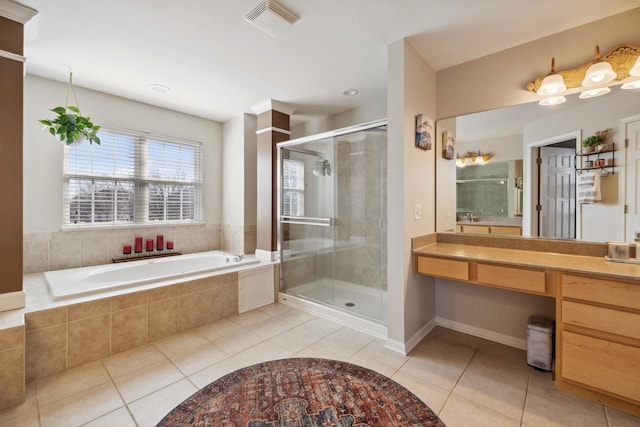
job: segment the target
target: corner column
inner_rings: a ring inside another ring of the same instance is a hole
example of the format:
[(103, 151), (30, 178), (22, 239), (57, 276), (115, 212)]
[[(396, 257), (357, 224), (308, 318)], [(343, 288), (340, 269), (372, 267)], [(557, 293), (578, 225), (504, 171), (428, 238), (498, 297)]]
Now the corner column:
[(24, 307), (26, 300), (23, 290), (23, 234), (23, 185), (22, 181), (23, 149), (23, 96), (24, 66), (25, 58), (23, 54), (24, 36), (24, 25), (38, 12), (27, 7), (11, 2), (0, 2), (0, 91), (2, 95), (0, 102), (0, 128), (3, 134), (3, 139), (0, 145), (0, 180), (3, 184), (5, 201), (0, 212), (2, 219), (0, 223), (0, 270), (2, 274), (0, 281), (0, 312)]
[(257, 225), (256, 240), (256, 256), (259, 258), (273, 260), (277, 258), (277, 155), (276, 144), (290, 139), (290, 116), (294, 111), (282, 103), (273, 100), (252, 109), (257, 115)]

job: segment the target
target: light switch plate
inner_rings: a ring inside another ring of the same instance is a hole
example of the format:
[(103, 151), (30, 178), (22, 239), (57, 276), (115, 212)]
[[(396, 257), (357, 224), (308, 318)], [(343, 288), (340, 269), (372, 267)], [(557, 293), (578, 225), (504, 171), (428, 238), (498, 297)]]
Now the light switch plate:
[(414, 207), (414, 219), (416, 220), (420, 220), (421, 218), (421, 204), (415, 204)]

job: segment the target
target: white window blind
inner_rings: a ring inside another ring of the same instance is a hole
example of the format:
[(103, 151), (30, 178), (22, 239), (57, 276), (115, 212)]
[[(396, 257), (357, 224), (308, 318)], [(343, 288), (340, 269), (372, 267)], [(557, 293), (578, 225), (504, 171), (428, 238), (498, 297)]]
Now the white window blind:
[(304, 216), (304, 162), (297, 160), (283, 159), (282, 172), (282, 215), (287, 216)]
[(202, 179), (201, 144), (102, 129), (99, 133), (101, 145), (84, 143), (65, 147), (64, 178), (64, 226), (70, 228), (97, 225), (110, 225), (164, 222), (168, 223), (183, 222), (196, 222), (201, 220), (201, 189)]

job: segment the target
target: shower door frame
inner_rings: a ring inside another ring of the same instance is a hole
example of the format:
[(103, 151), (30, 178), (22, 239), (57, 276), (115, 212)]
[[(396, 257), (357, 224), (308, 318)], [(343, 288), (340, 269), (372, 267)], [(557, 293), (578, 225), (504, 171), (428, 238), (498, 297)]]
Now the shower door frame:
[[(283, 252), (282, 243), (283, 237), (282, 220), (282, 181), (281, 177), (282, 171), (282, 149), (285, 149), (309, 142), (317, 141), (331, 138), (333, 139), (340, 136), (368, 130), (374, 128), (382, 126), (388, 126), (388, 119), (382, 119), (357, 125), (326, 132), (281, 142), (276, 145), (277, 153), (277, 211), (277, 251), (280, 261), (283, 262)], [(381, 326), (363, 319), (363, 322), (372, 323), (375, 336), (381, 334), (383, 330), (386, 336), (386, 326)], [(282, 266), (279, 270), (279, 274), (278, 293), (283, 292), (282, 286), (283, 282), (283, 270)], [(305, 152), (304, 148), (294, 150)], [(329, 307), (335, 307), (334, 305), (328, 304)], [(329, 226), (333, 226), (333, 220)]]

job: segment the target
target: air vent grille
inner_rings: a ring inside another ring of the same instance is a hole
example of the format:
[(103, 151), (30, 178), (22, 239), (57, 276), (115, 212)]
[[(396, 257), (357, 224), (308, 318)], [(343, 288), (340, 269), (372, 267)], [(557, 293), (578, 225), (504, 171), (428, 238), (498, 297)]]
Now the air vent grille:
[(258, 19), (262, 15), (269, 12), (273, 13), (277, 15), (286, 21), (290, 24), (295, 23), (299, 18), (299, 17), (275, 1), (271, 0), (265, 0), (253, 9), (250, 13), (246, 15), (246, 19), (252, 23)]

